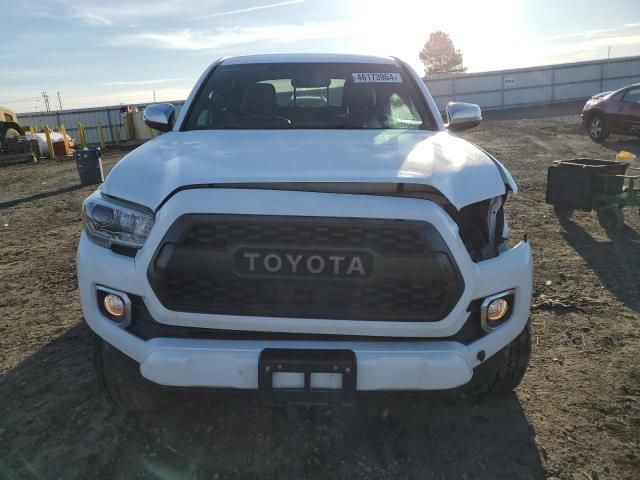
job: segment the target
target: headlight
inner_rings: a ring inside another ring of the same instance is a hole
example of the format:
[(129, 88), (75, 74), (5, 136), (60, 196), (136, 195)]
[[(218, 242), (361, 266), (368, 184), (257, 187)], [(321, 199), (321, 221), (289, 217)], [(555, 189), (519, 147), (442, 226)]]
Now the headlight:
[(83, 205), (83, 218), (84, 230), (89, 238), (96, 243), (105, 247), (109, 248), (113, 245), (120, 245), (135, 248), (142, 247), (154, 223), (154, 217), (152, 212), (139, 206), (101, 196), (97, 194), (86, 199)]

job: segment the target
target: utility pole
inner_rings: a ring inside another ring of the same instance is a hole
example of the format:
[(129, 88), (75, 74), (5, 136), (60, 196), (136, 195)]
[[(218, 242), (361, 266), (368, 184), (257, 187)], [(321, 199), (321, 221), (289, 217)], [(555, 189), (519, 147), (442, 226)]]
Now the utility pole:
[(59, 104), (59, 108), (62, 112), (63, 107), (62, 109), (61, 99), (61, 95), (59, 91), (58, 90), (57, 95)]
[(606, 58), (610, 59), (611, 50), (611, 46), (608, 46), (608, 57)]
[(153, 91), (153, 98), (155, 104), (156, 101), (156, 94), (154, 89)]
[(49, 96), (48, 95), (45, 90), (44, 92), (43, 90), (42, 95), (45, 106), (47, 112), (50, 112)]

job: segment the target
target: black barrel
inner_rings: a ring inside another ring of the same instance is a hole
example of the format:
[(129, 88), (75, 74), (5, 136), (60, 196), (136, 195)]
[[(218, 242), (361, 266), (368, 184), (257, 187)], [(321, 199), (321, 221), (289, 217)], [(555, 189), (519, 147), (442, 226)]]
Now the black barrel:
[(74, 154), (80, 180), (82, 185), (93, 185), (102, 183), (104, 179), (103, 169), (101, 159), (101, 152), (99, 148), (91, 147), (87, 147), (80, 150), (76, 150)]

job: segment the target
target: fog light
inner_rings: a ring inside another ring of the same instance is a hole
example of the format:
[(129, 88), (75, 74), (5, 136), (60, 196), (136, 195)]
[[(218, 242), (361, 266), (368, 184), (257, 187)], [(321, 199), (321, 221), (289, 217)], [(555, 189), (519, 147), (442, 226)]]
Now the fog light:
[(117, 295), (110, 293), (104, 296), (103, 303), (105, 310), (108, 314), (115, 318), (124, 318), (126, 311), (126, 307), (125, 303), (123, 299)]
[(481, 306), (481, 326), (487, 333), (498, 327), (508, 320), (513, 309), (515, 294), (515, 290), (510, 290), (505, 292), (485, 298)]
[(500, 298), (489, 302), (487, 309), (487, 320), (494, 322), (498, 322), (504, 318), (507, 313), (509, 308), (509, 304), (506, 299)]

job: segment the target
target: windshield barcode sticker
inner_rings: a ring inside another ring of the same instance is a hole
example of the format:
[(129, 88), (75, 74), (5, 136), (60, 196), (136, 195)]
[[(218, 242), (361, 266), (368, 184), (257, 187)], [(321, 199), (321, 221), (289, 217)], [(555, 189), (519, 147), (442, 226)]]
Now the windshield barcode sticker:
[(354, 83), (402, 83), (402, 79), (400, 73), (352, 73)]

